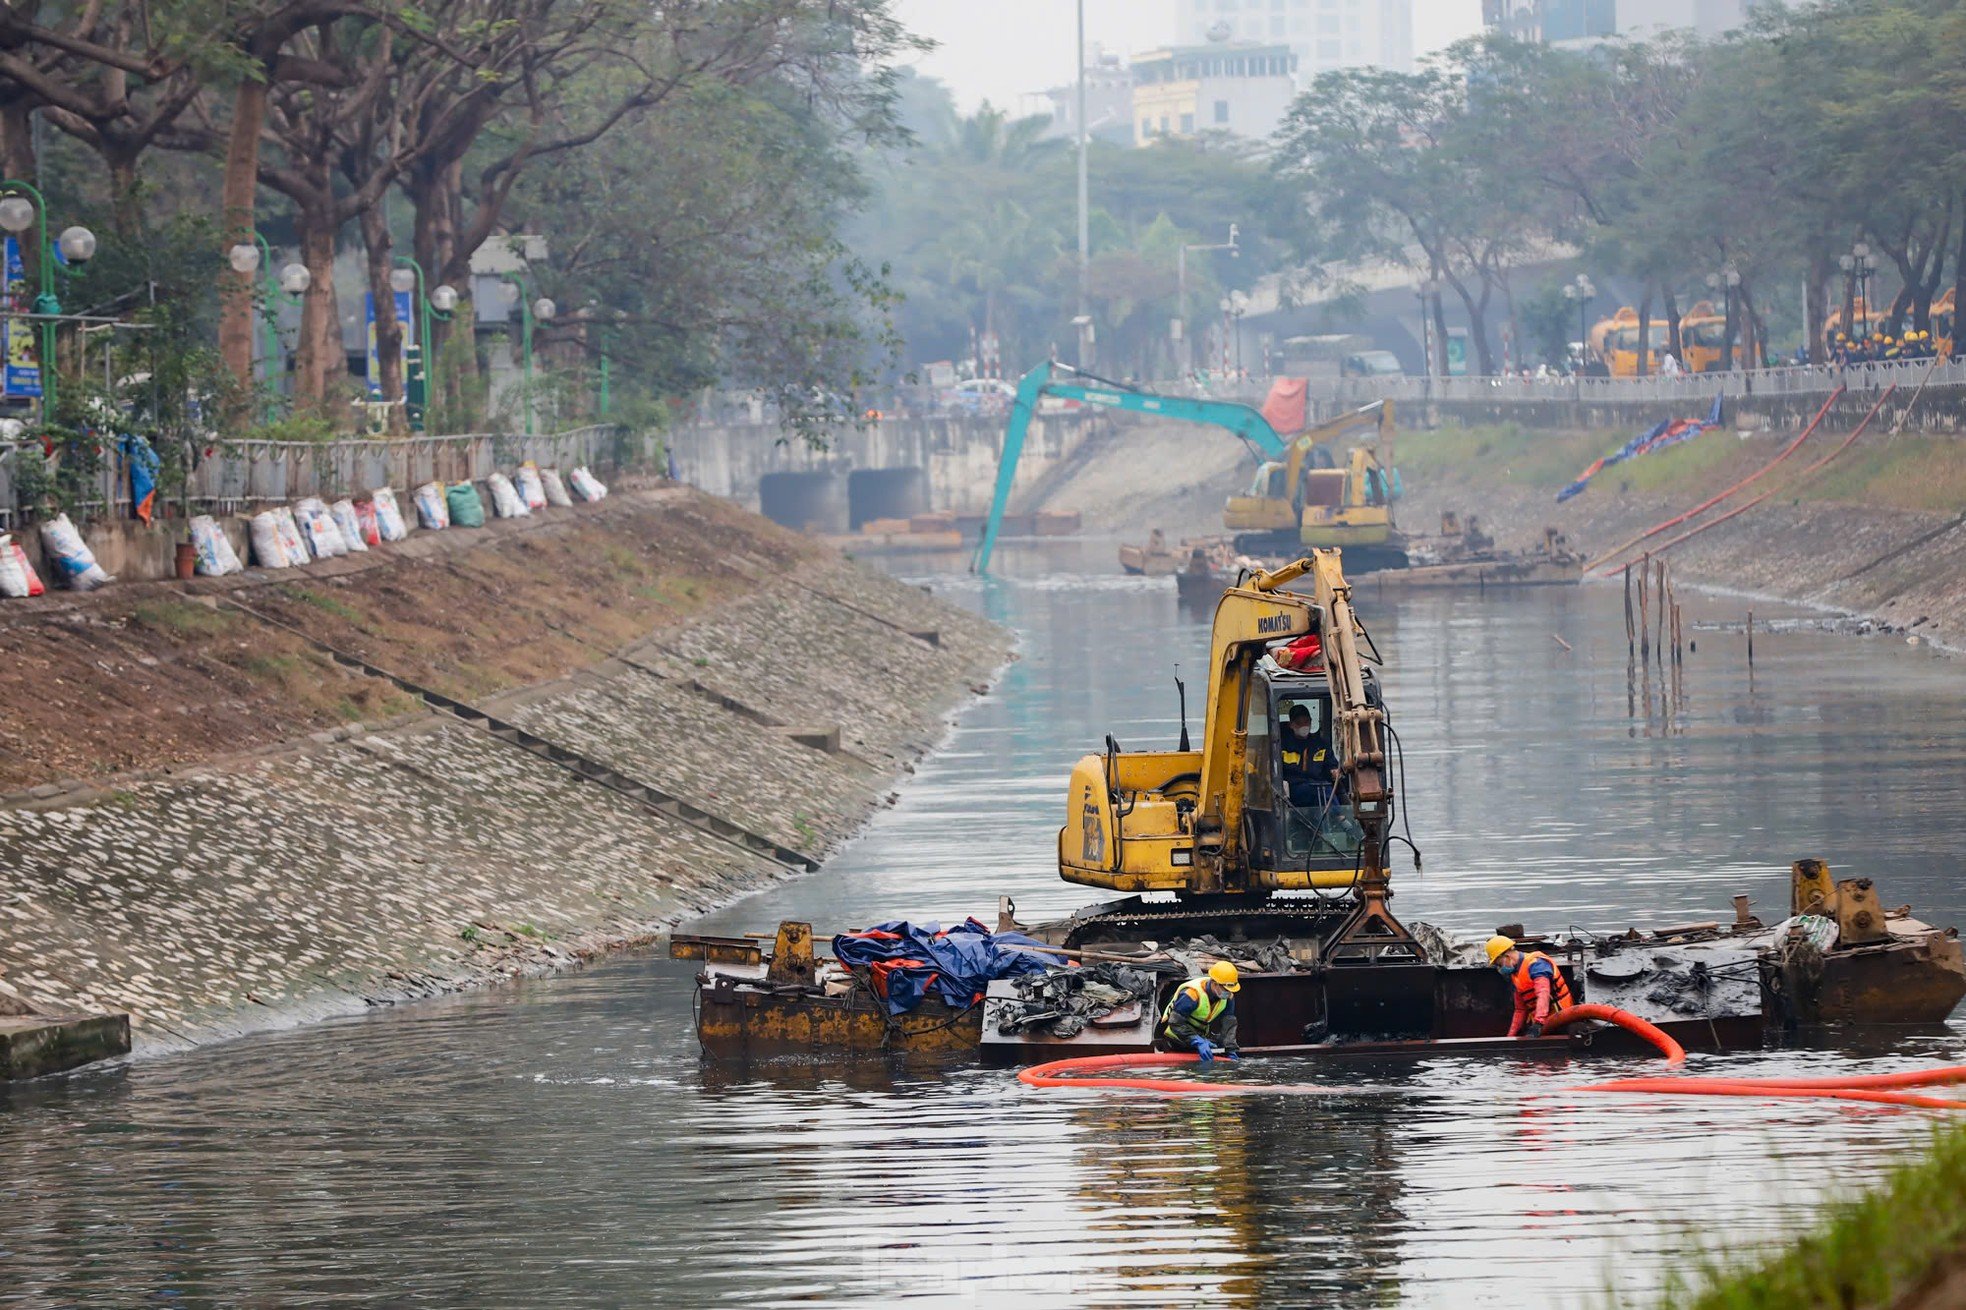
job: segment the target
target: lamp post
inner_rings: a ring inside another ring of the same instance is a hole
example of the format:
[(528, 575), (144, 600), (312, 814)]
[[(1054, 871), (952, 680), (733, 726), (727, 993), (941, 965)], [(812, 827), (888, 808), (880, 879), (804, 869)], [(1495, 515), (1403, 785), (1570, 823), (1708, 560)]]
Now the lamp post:
[(1870, 299), (1869, 283), (1871, 275), (1875, 272), (1878, 266), (1867, 243), (1860, 241), (1853, 245), (1852, 252), (1854, 268), (1857, 282), (1857, 297), (1866, 326), (1865, 336), (1869, 336), (1868, 327), (1873, 315)]
[(1184, 371), (1192, 368), (1193, 360), (1186, 324), (1186, 256), (1189, 251), (1229, 251), (1231, 258), (1239, 258), (1239, 225), (1231, 222), (1227, 242), (1184, 244), (1179, 247), (1177, 261), (1177, 297), (1176, 336), (1182, 343)]
[(534, 299), (524, 276), (514, 271), (503, 276), (514, 289), (522, 320), (523, 379), (526, 435), (535, 435), (535, 410), (533, 392), (533, 334), (536, 321), (549, 321), (557, 315), (557, 305), (551, 299), (542, 296)]
[(1741, 281), (1741, 276), (1736, 267), (1731, 263), (1724, 266), (1720, 272), (1707, 275), (1705, 281), (1710, 290), (1718, 290), (1723, 294), (1724, 316), (1723, 367), (1724, 371), (1733, 371), (1735, 367), (1735, 345), (1736, 333), (1734, 303), (1735, 291)]
[(1242, 380), (1243, 372), (1240, 329), (1240, 320), (1246, 311), (1248, 302), (1246, 294), (1239, 290), (1231, 292), (1227, 300), (1235, 346), (1235, 375), (1238, 381)]
[(88, 228), (74, 225), (60, 232), (56, 245), (49, 241), (45, 198), (31, 183), (15, 179), (0, 180), (0, 228), (17, 237), (38, 224), (38, 272), (41, 292), (35, 299), (33, 312), (41, 321), (39, 366), (43, 421), (51, 416), (56, 402), (55, 337), (56, 317), (62, 313), (54, 288), (54, 253), (57, 245), (64, 259), (73, 266), (85, 263), (96, 253), (97, 239)]
[(1581, 379), (1588, 362), (1588, 306), (1595, 296), (1595, 286), (1586, 274), (1579, 274), (1562, 288), (1563, 297), (1577, 304), (1579, 316), (1579, 357), (1574, 375), (1578, 394), (1581, 395)]
[(396, 255), (390, 277), (391, 291), (411, 294), (417, 321), (420, 381), (422, 389), (421, 412), (416, 415), (413, 426), (420, 430), (427, 430), (427, 418), (435, 386), (435, 374), (431, 322), (433, 317), (448, 322), (457, 301), (457, 292), (447, 285), (440, 285), (426, 292), (427, 280), (421, 266), (411, 255)]
[[(269, 301), (274, 294), (281, 294), (291, 303), (297, 303), (311, 284), (311, 273), (303, 263), (289, 262), (275, 276), (272, 265), (272, 250), (263, 235), (253, 229), (251, 242), (236, 242), (227, 253), (229, 266), (241, 275), (250, 276), (265, 267)], [(262, 315), (266, 332), (266, 370), (269, 389), (277, 389), (276, 371), (282, 355), (277, 321), (270, 310)], [(272, 418), (273, 406), (269, 401), (268, 418)]]

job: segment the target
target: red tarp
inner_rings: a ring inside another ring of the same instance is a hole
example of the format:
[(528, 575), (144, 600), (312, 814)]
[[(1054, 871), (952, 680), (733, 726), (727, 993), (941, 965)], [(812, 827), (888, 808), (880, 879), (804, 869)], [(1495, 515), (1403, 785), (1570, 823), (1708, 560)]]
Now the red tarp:
[(1307, 378), (1279, 378), (1274, 381), (1261, 410), (1264, 417), (1279, 435), (1287, 437), (1302, 431), (1306, 425), (1306, 406)]

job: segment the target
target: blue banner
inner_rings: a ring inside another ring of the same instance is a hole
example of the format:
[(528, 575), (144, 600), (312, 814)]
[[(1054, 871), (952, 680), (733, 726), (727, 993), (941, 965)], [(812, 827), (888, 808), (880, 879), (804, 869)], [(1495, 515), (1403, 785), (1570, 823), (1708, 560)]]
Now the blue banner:
[(10, 235), (4, 241), (4, 292), (0, 296), (0, 342), (4, 347), (4, 368), (0, 370), (0, 395), (39, 398), (42, 394), (35, 323), (18, 316), (31, 310), (33, 299), (28, 290), (19, 239)]

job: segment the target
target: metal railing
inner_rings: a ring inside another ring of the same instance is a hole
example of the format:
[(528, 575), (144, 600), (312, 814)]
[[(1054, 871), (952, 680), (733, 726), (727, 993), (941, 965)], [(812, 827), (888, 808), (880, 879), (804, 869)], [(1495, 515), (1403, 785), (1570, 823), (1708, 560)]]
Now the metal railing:
[[(495, 471), (510, 470), (529, 460), (543, 467), (587, 465), (607, 470), (632, 458), (634, 441), (613, 425), (588, 425), (552, 435), (476, 434), (398, 438), (358, 438), (324, 441), (219, 441), (195, 453), (184, 492), (159, 490), (173, 505), (188, 502), (194, 511), (228, 513), (257, 504), (290, 502), (310, 495), (329, 500), (365, 493), (386, 485), (403, 492), (429, 481), (481, 481)], [(118, 441), (92, 479), (92, 493), (73, 506), (80, 517), (130, 517), (132, 505), (129, 461)], [(12, 528), (21, 518), (14, 470), (24, 448), (39, 448), (33, 443), (0, 443), (0, 527)]]
[(1946, 361), (1912, 360), (1833, 366), (1799, 366), (1756, 370), (1639, 377), (1419, 377), (1313, 380), (1312, 397), (1340, 404), (1364, 404), (1379, 398), (1411, 403), (1547, 403), (1551, 404), (1686, 403), (1710, 402), (1716, 395), (1735, 400), (1784, 396), (1828, 396), (1839, 384), (1854, 392), (1877, 391), (1894, 384), (1907, 393), (1922, 383), (1928, 388), (1966, 387), (1966, 358)]

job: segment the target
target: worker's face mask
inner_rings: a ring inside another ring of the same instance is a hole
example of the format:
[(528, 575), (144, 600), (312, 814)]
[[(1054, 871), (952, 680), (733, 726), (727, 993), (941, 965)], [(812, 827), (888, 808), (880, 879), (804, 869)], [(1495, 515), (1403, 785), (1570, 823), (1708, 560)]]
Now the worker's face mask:
[(1292, 724), (1292, 732), (1295, 737), (1300, 740), (1306, 740), (1311, 737), (1313, 730), (1308, 724)]
[(1504, 956), (1497, 959), (1493, 966), (1497, 972), (1506, 975), (1512, 973), (1512, 967), (1508, 961), (1508, 957)]

